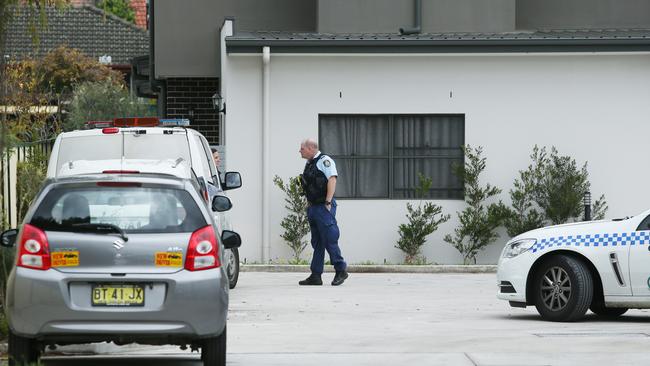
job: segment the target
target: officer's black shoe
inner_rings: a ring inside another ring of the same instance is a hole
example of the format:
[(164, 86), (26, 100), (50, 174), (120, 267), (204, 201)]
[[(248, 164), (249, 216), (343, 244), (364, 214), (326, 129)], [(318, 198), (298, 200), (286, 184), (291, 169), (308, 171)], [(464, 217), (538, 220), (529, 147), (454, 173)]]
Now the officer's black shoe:
[(322, 280), (320, 275), (317, 275), (312, 273), (309, 277), (304, 280), (299, 281), (299, 285), (304, 286), (317, 286), (322, 285)]
[(333, 286), (337, 286), (343, 284), (345, 280), (349, 277), (349, 274), (344, 270), (342, 271), (337, 271), (333, 280), (331, 284)]

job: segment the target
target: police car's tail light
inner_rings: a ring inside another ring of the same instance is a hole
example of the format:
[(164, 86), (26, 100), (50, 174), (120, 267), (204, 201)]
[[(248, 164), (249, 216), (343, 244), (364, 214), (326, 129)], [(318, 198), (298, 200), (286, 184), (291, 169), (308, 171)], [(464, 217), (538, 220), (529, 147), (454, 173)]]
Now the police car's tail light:
[(507, 244), (503, 250), (502, 257), (507, 258), (512, 258), (517, 256), (529, 250), (536, 243), (536, 239), (522, 239)]
[(19, 243), (19, 251), (16, 266), (41, 270), (48, 270), (51, 266), (51, 261), (48, 241), (45, 232), (36, 227), (29, 224), (25, 224), (22, 229), (20, 242)]
[(185, 269), (192, 271), (202, 270), (219, 267), (220, 263), (218, 251), (218, 245), (214, 229), (210, 224), (193, 232), (190, 238), (185, 263)]

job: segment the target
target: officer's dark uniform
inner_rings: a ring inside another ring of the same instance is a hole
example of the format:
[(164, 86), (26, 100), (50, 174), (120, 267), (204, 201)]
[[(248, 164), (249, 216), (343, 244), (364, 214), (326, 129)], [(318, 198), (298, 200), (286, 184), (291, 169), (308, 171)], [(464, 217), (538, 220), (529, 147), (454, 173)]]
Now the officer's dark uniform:
[(347, 265), (342, 256), (338, 243), (340, 233), (335, 216), (336, 216), (337, 202), (332, 198), (331, 210), (327, 210), (326, 203), (327, 187), (328, 179), (332, 176), (337, 176), (336, 165), (330, 157), (319, 152), (313, 159), (307, 162), (302, 177), (303, 186), (309, 205), (307, 213), (311, 231), (311, 244), (314, 250), (311, 266), (312, 276), (317, 275), (319, 280), (324, 268), (324, 260), (325, 250), (329, 254), (331, 262), (338, 274), (343, 272), (347, 279), (346, 269)]

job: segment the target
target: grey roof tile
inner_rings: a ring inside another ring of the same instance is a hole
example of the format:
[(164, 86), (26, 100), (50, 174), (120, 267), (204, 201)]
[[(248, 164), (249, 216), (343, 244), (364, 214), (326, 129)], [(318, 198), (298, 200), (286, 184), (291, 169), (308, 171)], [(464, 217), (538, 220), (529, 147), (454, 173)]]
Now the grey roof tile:
[(14, 60), (20, 60), (32, 57), (39, 57), (61, 45), (78, 49), (88, 56), (95, 59), (105, 55), (111, 56), (111, 64), (129, 64), (133, 57), (149, 54), (149, 37), (148, 32), (139, 28), (132, 24), (110, 14), (106, 14), (100, 9), (89, 5), (77, 8), (71, 7), (60, 10), (50, 7), (46, 8), (47, 16), (47, 26), (39, 32), (40, 42), (36, 46), (32, 41), (28, 26), (29, 16), (24, 8), (16, 8), (8, 25), (5, 54)]

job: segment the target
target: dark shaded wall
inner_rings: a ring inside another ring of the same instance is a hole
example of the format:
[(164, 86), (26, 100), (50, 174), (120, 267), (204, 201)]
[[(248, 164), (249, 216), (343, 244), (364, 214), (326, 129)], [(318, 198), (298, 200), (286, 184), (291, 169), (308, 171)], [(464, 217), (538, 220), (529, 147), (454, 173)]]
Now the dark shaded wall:
[[(415, 0), (318, 0), (318, 31), (325, 33), (398, 33), (400, 28), (408, 28), (414, 25)], [(515, 27), (515, 0), (422, 0), (422, 33), (445, 32), (500, 32), (513, 31)]]
[(157, 78), (180, 77), (218, 77), (220, 68), (219, 61), (219, 32), (225, 16), (235, 16), (235, 30), (277, 30), (315, 32), (316, 28), (316, 0), (173, 0), (155, 0), (155, 5), (155, 69)]
[(587, 28), (592, 29), (615, 28), (650, 28), (650, 0), (516, 0), (516, 25), (518, 29), (580, 29)]

